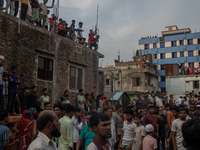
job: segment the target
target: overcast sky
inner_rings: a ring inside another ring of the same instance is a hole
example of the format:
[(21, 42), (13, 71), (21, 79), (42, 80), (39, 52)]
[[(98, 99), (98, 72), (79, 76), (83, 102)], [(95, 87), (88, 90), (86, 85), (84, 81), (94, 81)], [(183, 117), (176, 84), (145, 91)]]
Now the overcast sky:
[[(133, 52), (138, 49), (138, 41), (141, 37), (159, 35), (157, 36), (161, 36), (161, 31), (165, 31), (165, 26), (176, 25), (180, 28), (191, 28), (192, 32), (196, 32), (194, 31), (200, 32), (200, 0), (133, 0), (60, 0), (60, 14), (59, 18), (65, 19), (70, 26), (71, 20), (74, 19), (76, 20), (76, 27), (78, 27), (78, 22), (83, 21), (84, 37), (88, 38), (89, 29), (95, 26), (96, 20), (97, 8), (97, 4), (99, 4), (99, 29), (100, 35), (99, 52), (105, 55), (103, 62), (103, 67), (108, 64), (110, 65), (114, 65), (114, 59), (117, 59), (118, 51), (120, 48), (121, 60), (126, 61), (132, 60)], [(49, 0), (48, 5), (53, 1)], [(100, 59), (100, 66), (102, 62), (102, 59)]]

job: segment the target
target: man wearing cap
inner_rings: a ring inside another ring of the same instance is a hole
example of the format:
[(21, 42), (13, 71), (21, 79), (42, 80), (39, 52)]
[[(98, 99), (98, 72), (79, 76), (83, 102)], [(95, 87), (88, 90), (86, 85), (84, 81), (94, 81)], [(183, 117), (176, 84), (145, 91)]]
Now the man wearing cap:
[(147, 136), (144, 138), (143, 143), (143, 149), (146, 150), (156, 150), (157, 148), (157, 140), (151, 136), (154, 134), (154, 129), (153, 125), (149, 124), (148, 123), (145, 127), (145, 129)]
[(1, 100), (1, 95), (3, 90), (3, 86), (2, 84), (3, 80), (2, 82), (3, 70), (4, 56), (1, 56), (0, 54), (0, 102)]

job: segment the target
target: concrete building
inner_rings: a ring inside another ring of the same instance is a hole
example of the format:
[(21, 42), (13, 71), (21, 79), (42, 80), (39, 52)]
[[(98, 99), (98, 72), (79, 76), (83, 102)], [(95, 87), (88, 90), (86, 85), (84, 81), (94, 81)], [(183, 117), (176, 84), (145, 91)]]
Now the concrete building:
[(174, 95), (174, 100), (177, 100), (178, 99), (180, 95), (185, 95), (185, 91), (192, 92), (194, 90), (195, 95), (196, 93), (197, 95), (200, 90), (199, 87), (200, 89), (200, 76), (194, 75), (179, 75), (175, 76), (166, 76), (166, 87), (167, 93)]
[(157, 65), (159, 80), (158, 78), (159, 82), (158, 84), (161, 91), (165, 91), (166, 89), (165, 74), (164, 65), (167, 64), (178, 64), (183, 67), (186, 66), (188, 67), (189, 65), (196, 68), (200, 66), (200, 32), (195, 33), (191, 33), (191, 32), (190, 28), (178, 29), (177, 25), (172, 25), (174, 26), (168, 26), (166, 27), (166, 31), (162, 31), (162, 37), (155, 37), (157, 36), (141, 38), (139, 41), (139, 50), (140, 54), (144, 55), (145, 54), (152, 54), (153, 58), (153, 62)]
[(43, 88), (47, 88), (49, 92), (50, 99), (52, 104), (56, 101), (63, 95), (65, 90), (68, 89), (70, 94), (70, 100), (72, 104), (76, 105), (77, 96), (79, 92), (79, 89), (83, 89), (85, 93), (95, 92), (96, 95), (103, 93), (103, 87), (99, 83), (103, 80), (103, 76), (102, 72), (99, 72), (99, 58), (103, 58), (105, 56), (95, 51), (90, 49), (78, 43), (67, 38), (62, 37), (52, 32), (47, 31), (47, 30), (33, 25), (25, 21), (21, 20), (20, 25), (18, 24), (19, 20), (15, 17), (1, 11), (0, 12), (0, 55), (5, 56), (5, 61), (4, 70), (7, 74), (11, 72), (11, 66), (14, 65), (18, 66), (17, 74), (22, 84), (19, 87), (19, 92), (26, 86), (30, 87), (34, 85), (37, 86), (37, 99), (41, 96)]
[(133, 57), (133, 61), (126, 62), (122, 62), (115, 60), (115, 67), (110, 66), (112, 67), (99, 68), (99, 70), (104, 72), (104, 92), (123, 92), (123, 91), (128, 93), (130, 98), (132, 99), (134, 93), (139, 92), (145, 92), (146, 90), (151, 91), (157, 91), (158, 89), (158, 78), (157, 71), (153, 68), (152, 59), (152, 55), (148, 54), (150, 55), (144, 55)]

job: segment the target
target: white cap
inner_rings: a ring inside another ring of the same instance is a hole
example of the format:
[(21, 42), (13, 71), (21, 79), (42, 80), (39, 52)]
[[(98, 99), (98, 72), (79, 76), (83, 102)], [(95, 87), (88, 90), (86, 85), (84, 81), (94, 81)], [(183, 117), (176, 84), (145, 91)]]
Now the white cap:
[(188, 90), (187, 92), (186, 90), (185, 94), (189, 94)]
[(153, 128), (152, 124), (147, 124), (145, 127), (145, 131), (148, 132), (152, 132), (154, 130), (154, 126)]
[(146, 90), (145, 93), (148, 93), (150, 91)]
[(0, 59), (4, 59), (4, 56), (0, 55)]

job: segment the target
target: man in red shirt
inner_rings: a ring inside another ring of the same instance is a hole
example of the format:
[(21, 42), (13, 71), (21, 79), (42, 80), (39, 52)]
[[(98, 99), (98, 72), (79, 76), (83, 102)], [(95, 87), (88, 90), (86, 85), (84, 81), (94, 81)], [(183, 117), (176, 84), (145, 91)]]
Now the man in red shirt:
[(66, 35), (66, 31), (65, 24), (66, 26), (66, 21), (62, 21), (62, 24), (59, 25), (58, 30), (58, 35), (65, 36)]
[(51, 31), (53, 24), (52, 26), (53, 20), (53, 18), (56, 16), (53, 14), (52, 13), (51, 18), (47, 18), (49, 19), (49, 27), (50, 25), (49, 31)]
[(93, 46), (96, 48), (93, 50), (97, 50), (98, 48), (98, 44), (97, 43), (99, 39), (100, 36), (98, 35), (97, 34), (96, 38), (94, 38), (91, 42), (91, 47), (88, 47), (92, 49), (92, 45)]
[(88, 47), (92, 49), (92, 47), (91, 43), (94, 38), (95, 34), (96, 36), (96, 32), (97, 30), (94, 31), (94, 33), (92, 29), (90, 29), (90, 31), (88, 41)]

